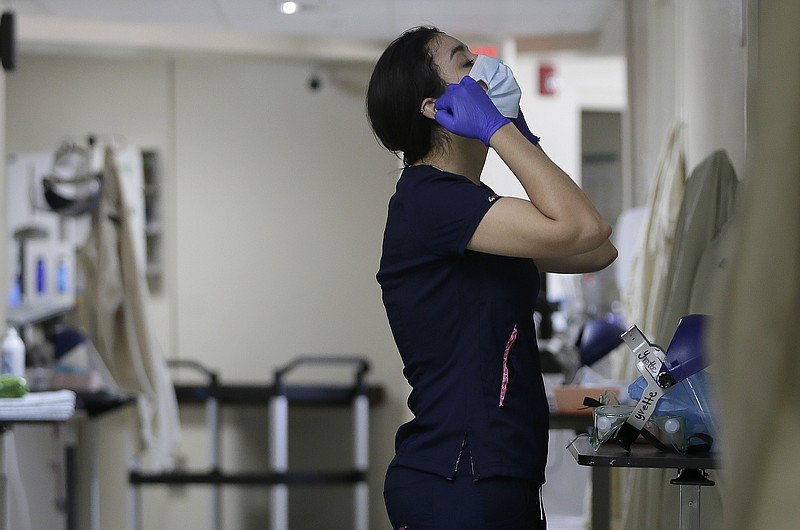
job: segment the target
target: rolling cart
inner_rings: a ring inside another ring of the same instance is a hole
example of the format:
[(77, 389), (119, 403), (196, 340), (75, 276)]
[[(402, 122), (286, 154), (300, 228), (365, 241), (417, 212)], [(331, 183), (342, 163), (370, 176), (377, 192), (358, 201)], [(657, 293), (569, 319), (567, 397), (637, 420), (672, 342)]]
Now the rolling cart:
[[(216, 373), (193, 361), (171, 362), (170, 366), (194, 368), (204, 374), (209, 382), (205, 385), (176, 385), (176, 393), (179, 404), (205, 404), (210, 441), (210, 470), (202, 472), (179, 471), (162, 473), (143, 473), (135, 461), (129, 476), (131, 488), (133, 514), (131, 521), (131, 530), (140, 530), (142, 509), (140, 487), (149, 484), (174, 485), (207, 485), (211, 487), (211, 529), (222, 530), (221, 487), (226, 485), (261, 486), (270, 489), (270, 530), (289, 530), (289, 487), (295, 485), (352, 484), (354, 488), (354, 530), (367, 530), (369, 509), (367, 477), (369, 446), (369, 405), (381, 399), (382, 389), (366, 385), (365, 377), (370, 365), (364, 358), (349, 356), (300, 356), (274, 372), (274, 383), (262, 385), (221, 384)], [(289, 405), (351, 406), (353, 410), (353, 468), (343, 471), (314, 471), (294, 472), (289, 469)], [(224, 472), (220, 465), (221, 454), (219, 413), (221, 405), (264, 405), (269, 407), (270, 446), (269, 451), (269, 469), (266, 473), (240, 472)], [(308, 366), (327, 368), (337, 366), (352, 367), (354, 372), (353, 384), (296, 384), (287, 382), (288, 375)]]
[[(583, 434), (576, 437), (567, 448), (579, 465), (592, 467), (593, 475), (598, 469), (604, 472), (609, 468), (644, 468), (677, 469), (677, 474), (669, 483), (679, 486), (680, 503), (678, 517), (680, 530), (700, 530), (700, 507), (701, 487), (715, 486), (715, 482), (709, 478), (705, 470), (719, 468), (719, 463), (716, 455), (709, 453), (691, 453), (683, 455), (670, 452), (662, 452), (650, 444), (634, 444), (629, 452), (614, 444), (605, 444), (594, 450), (588, 435)], [(607, 491), (593, 491), (592, 495), (607, 494)]]
[(206, 427), (209, 435), (209, 470), (205, 473), (186, 473), (178, 471), (174, 472), (146, 474), (141, 471), (141, 462), (135, 458), (132, 463), (129, 478), (132, 513), (129, 526), (131, 530), (140, 530), (142, 526), (142, 505), (140, 485), (149, 484), (208, 484), (211, 488), (210, 511), (210, 529), (220, 530), (222, 526), (222, 501), (221, 482), (213, 479), (222, 476), (220, 465), (221, 460), (219, 394), (219, 378), (216, 372), (193, 360), (167, 360), (168, 367), (172, 369), (187, 368), (206, 376), (207, 382), (202, 388), (202, 392), (196, 394), (196, 399), (191, 402), (203, 402), (205, 406)]
[[(275, 372), (275, 393), (270, 410), (271, 442), (271, 468), (277, 479), (271, 487), (271, 530), (288, 530), (288, 486), (294, 482), (301, 481), (308, 483), (354, 483), (354, 530), (368, 530), (368, 486), (366, 480), (369, 450), (369, 400), (364, 378), (370, 366), (365, 359), (351, 357), (299, 357)], [(318, 386), (292, 388), (286, 382), (286, 375), (304, 365), (330, 365), (334, 364), (354, 365), (356, 371), (352, 397), (354, 444), (353, 451), (354, 459), (352, 472), (337, 473), (323, 472), (318, 473), (292, 474), (289, 470), (289, 453), (288, 418), (289, 405), (294, 399), (301, 400), (317, 399), (324, 403), (327, 393), (330, 398), (334, 397), (329, 388)]]

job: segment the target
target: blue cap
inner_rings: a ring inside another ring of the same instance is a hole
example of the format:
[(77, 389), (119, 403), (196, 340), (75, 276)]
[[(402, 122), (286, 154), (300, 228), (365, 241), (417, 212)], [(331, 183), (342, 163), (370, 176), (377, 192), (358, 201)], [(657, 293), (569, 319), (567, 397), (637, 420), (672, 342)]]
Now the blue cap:
[(585, 365), (589, 366), (596, 362), (612, 351), (623, 342), (622, 335), (626, 330), (613, 323), (606, 320), (597, 319), (588, 321), (583, 325), (579, 340), (579, 346), (581, 362)]

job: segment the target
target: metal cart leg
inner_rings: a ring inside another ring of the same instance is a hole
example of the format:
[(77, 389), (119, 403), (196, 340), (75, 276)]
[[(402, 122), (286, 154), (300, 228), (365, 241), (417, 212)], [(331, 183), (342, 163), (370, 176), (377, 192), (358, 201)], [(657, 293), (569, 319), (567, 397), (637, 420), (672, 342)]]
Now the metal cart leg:
[[(167, 361), (167, 365), (171, 368), (189, 368), (201, 373), (208, 378), (208, 392), (205, 403), (206, 423), (209, 434), (209, 465), (212, 473), (221, 473), (221, 436), (220, 413), (218, 390), (219, 383), (217, 373), (194, 360), (172, 359)], [(222, 493), (222, 485), (214, 482), (211, 486), (210, 517), (210, 527), (214, 530), (222, 530), (223, 526)], [(140, 506), (135, 510), (139, 511), (141, 507), (141, 499), (134, 500)]]
[(704, 470), (698, 469), (680, 469), (677, 476), (669, 482), (680, 487), (680, 530), (700, 530), (700, 488), (704, 486), (711, 486), (716, 485), (714, 481), (710, 480)]
[(7, 430), (5, 426), (0, 425), (0, 529), (4, 530), (8, 530), (8, 510), (7, 487), (8, 482), (5, 465), (6, 461), (6, 457), (5, 453), (6, 449), (6, 434)]
[(369, 400), (366, 394), (360, 393), (354, 400), (354, 468), (357, 472), (364, 473), (364, 480), (355, 484), (355, 503), (354, 507), (355, 521), (355, 530), (368, 530), (369, 514), (369, 492), (366, 478), (369, 462)]
[[(129, 530), (141, 530), (142, 526), (141, 519), (141, 514), (142, 506), (140, 485), (136, 483), (131, 483), (129, 486), (129, 505), (130, 509)], [(141, 471), (141, 465), (139, 459), (134, 456), (130, 466), (130, 470), (137, 473)]]
[(607, 468), (591, 467), (592, 493), (592, 503), (591, 512), (592, 530), (609, 530), (610, 526), (610, 499), (611, 477), (611, 469)]
[(681, 485), (679, 489), (680, 501), (680, 526), (681, 530), (700, 530), (700, 486)]
[[(275, 395), (270, 406), (271, 434), (271, 471), (277, 474), (285, 474), (288, 470), (289, 459), (288, 452), (288, 397), (284, 395)], [(270, 495), (271, 511), (270, 515), (271, 525), (271, 530), (288, 530), (289, 501), (288, 485), (278, 483), (271, 487)]]
[[(210, 458), (211, 470), (219, 472), (221, 469), (221, 446), (219, 416), (219, 403), (217, 397), (211, 395), (206, 402), (206, 414), (210, 440)], [(211, 528), (218, 530), (222, 530), (222, 493), (220, 484), (214, 484), (211, 488)]]
[(88, 450), (89, 472), (89, 519), (90, 517), (89, 526), (90, 530), (100, 530), (100, 487), (97, 469), (97, 430), (96, 420), (90, 418), (87, 423), (86, 427), (89, 444)]
[(286, 374), (301, 365), (315, 364), (320, 365), (352, 365), (356, 369), (353, 400), (354, 454), (354, 465), (355, 481), (352, 473), (347, 482), (354, 482), (354, 530), (368, 530), (369, 512), (369, 494), (366, 479), (369, 457), (369, 398), (364, 378), (369, 368), (368, 362), (362, 358), (345, 356), (300, 356), (275, 372), (275, 392), (271, 404), (271, 471), (277, 475), (278, 479), (271, 490), (271, 530), (288, 530), (289, 509), (288, 502), (288, 484), (280, 477), (288, 475), (288, 407), (289, 403), (288, 388), (285, 381)]

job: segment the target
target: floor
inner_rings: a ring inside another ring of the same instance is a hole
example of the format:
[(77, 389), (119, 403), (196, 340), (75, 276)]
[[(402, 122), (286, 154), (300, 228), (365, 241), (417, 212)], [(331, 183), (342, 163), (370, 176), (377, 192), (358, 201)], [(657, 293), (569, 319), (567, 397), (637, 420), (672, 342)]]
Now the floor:
[(586, 523), (586, 519), (582, 516), (556, 515), (548, 514), (548, 530), (584, 530), (587, 528)]
[(548, 465), (546, 471), (546, 478), (547, 482), (543, 490), (543, 500), (548, 522), (548, 530), (586, 530), (589, 518), (588, 510), (590, 495), (591, 474), (588, 469), (578, 465), (565, 448), (575, 438), (575, 432), (567, 430), (550, 430), (550, 439)]

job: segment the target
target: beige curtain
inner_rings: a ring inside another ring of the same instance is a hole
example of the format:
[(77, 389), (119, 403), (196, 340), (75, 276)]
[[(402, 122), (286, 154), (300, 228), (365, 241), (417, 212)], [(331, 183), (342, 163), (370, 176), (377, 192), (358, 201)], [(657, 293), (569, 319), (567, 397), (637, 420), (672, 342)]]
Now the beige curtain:
[[(668, 134), (667, 141), (660, 154), (646, 205), (645, 222), (641, 230), (639, 241), (634, 251), (622, 296), (628, 323), (637, 325), (649, 339), (656, 341), (653, 334), (657, 328), (666, 291), (669, 262), (668, 257), (672, 250), (679, 211), (684, 194), (686, 171), (682, 140), (682, 124), (676, 124)], [(622, 528), (660, 528), (656, 525), (661, 508), (648, 510), (643, 507), (644, 500), (635, 489), (663, 492), (663, 476), (631, 469), (613, 470), (615, 497), (618, 501), (622, 520), (627, 524), (636, 524)], [(629, 349), (623, 345), (611, 354), (617, 379), (628, 381), (636, 379), (639, 375)]]
[(797, 338), (800, 316), (800, 134), (800, 2), (762, 1), (757, 6), (758, 35), (756, 64), (752, 65), (755, 85), (750, 97), (747, 176), (744, 180), (736, 252), (725, 287), (718, 292), (718, 322), (712, 335), (712, 350), (718, 370), (718, 396), (724, 451), (723, 519), (715, 528), (730, 530), (768, 530), (797, 528), (800, 520), (800, 460), (797, 453), (800, 446), (800, 386), (797, 381), (800, 365)]
[[(738, 181), (730, 161), (724, 151), (717, 151), (708, 156), (692, 172), (685, 185), (684, 195), (678, 213), (670, 252), (661, 257), (668, 264), (662, 283), (661, 297), (650, 313), (656, 330), (648, 338), (666, 350), (681, 318), (690, 313), (714, 314), (712, 304), (707, 297), (694, 295), (694, 289), (707, 294), (708, 287), (716, 284), (715, 278), (724, 277), (730, 263), (732, 224), (729, 220), (733, 214), (734, 202)], [(622, 472), (622, 497), (627, 503), (623, 512), (623, 528), (642, 528), (672, 530), (679, 521), (679, 489), (668, 482), (675, 475), (675, 470), (637, 469)], [(720, 506), (718, 489), (706, 487), (701, 494), (703, 509), (701, 513), (703, 520), (711, 522), (719, 518)], [(713, 373), (714, 365), (708, 369)]]
[[(685, 159), (682, 146), (682, 124), (676, 124), (669, 133), (666, 143), (661, 152), (648, 199), (644, 225), (641, 230), (639, 241), (633, 255), (628, 275), (628, 284), (623, 288), (622, 293), (627, 322), (637, 325), (644, 334), (654, 340), (653, 335), (658, 328), (661, 309), (667, 288), (668, 260), (673, 244), (678, 215), (685, 188)], [(618, 378), (622, 380), (632, 380), (639, 376), (629, 350), (621, 346), (614, 354), (615, 363), (619, 368)]]
[(732, 217), (738, 180), (731, 162), (726, 153), (720, 150), (711, 154), (694, 168), (687, 182), (677, 221), (665, 284), (665, 289), (660, 311), (660, 315), (652, 339), (663, 347), (667, 347), (682, 317), (690, 313), (710, 313), (713, 309), (707, 297), (710, 286), (715, 285), (715, 279), (723, 277), (728, 263), (726, 252), (732, 251), (730, 244), (731, 225), (728, 221)]

